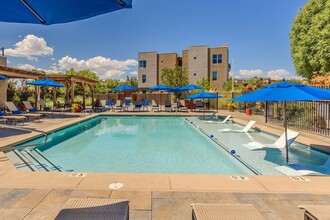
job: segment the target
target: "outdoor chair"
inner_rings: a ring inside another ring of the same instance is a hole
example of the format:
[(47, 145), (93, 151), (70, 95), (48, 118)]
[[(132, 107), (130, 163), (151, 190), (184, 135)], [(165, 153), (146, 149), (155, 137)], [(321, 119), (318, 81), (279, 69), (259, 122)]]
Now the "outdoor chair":
[[(27, 117), (21, 116), (5, 115), (4, 116), (3, 112), (0, 112), (0, 120), (2, 120), (2, 122), (7, 122), (7, 121), (14, 122), (15, 126), (18, 122), (22, 122), (24, 125), (24, 122), (26, 118)], [(4, 121), (5, 119), (6, 121)]]
[[(277, 141), (272, 144), (266, 144), (258, 142), (252, 142), (245, 144), (241, 145), (251, 150), (266, 148), (283, 148), (286, 146), (285, 139), (285, 131), (279, 138)], [(298, 136), (299, 134), (299, 133), (288, 129), (287, 132), (288, 146), (290, 146)]]
[(94, 110), (95, 112), (100, 111), (101, 112), (106, 111), (106, 106), (105, 108), (106, 100), (100, 100), (99, 103), (100, 104), (96, 107), (95, 105)]
[(330, 206), (328, 205), (299, 205), (298, 207), (305, 210), (304, 215), (304, 220), (323, 220), (330, 219), (329, 214)]
[(254, 205), (250, 204), (217, 204), (197, 203), (193, 203), (192, 205), (191, 203), (192, 209), (192, 220), (262, 220), (264, 219), (260, 213), (255, 207)]
[(115, 109), (113, 109), (115, 105), (115, 103), (114, 103), (109, 99), (107, 99), (105, 105), (106, 109), (109, 110), (111, 109), (112, 111)]
[(48, 111), (39, 111), (35, 108), (33, 107), (29, 101), (22, 101), (22, 102), (31, 114), (32, 113), (38, 113), (48, 117), (50, 116), (53, 117), (53, 113)]
[(55, 220), (71, 220), (75, 219), (88, 220), (109, 220), (107, 219), (116, 220), (129, 220), (129, 201), (121, 199), (96, 198), (95, 198), (70, 198), (66, 203), (62, 209), (56, 217)]
[(200, 110), (198, 111), (204, 110), (204, 106), (202, 101), (198, 100), (196, 100), (196, 110)]
[(141, 111), (142, 105), (142, 104), (141, 100), (137, 100), (134, 102), (133, 111), (135, 111), (135, 109), (139, 109), (137, 110)]
[(177, 106), (178, 111), (188, 111), (188, 108), (182, 104), (183, 103), (179, 100), (178, 99)]
[(45, 111), (50, 111), (51, 109), (51, 108), (46, 106), (46, 104), (43, 99), (40, 99), (39, 101), (41, 108)]
[[(210, 117), (209, 119), (212, 119), (208, 121), (204, 121), (207, 123), (214, 123), (225, 124), (231, 117), (231, 115), (229, 115), (222, 121), (216, 121), (218, 120), (218, 116), (217, 112), (214, 112)], [(212, 120), (215, 116), (217, 120)]]
[(114, 110), (121, 110), (119, 111), (123, 110), (122, 100), (121, 102), (121, 100), (117, 100), (115, 106), (114, 105)]
[(167, 110), (171, 112), (172, 110), (172, 105), (170, 100), (165, 100), (165, 104), (164, 108), (165, 106), (165, 111), (167, 111)]
[(330, 157), (325, 163), (319, 166), (306, 166), (298, 164), (290, 164), (286, 166), (280, 166), (276, 167), (277, 170), (285, 174), (285, 175), (292, 176), (319, 175), (330, 175)]
[(131, 100), (129, 99), (125, 99), (124, 103), (125, 105), (123, 107), (124, 110), (128, 111), (131, 104)]
[(224, 132), (224, 133), (228, 132), (239, 133), (244, 133), (249, 131), (256, 122), (256, 121), (251, 120), (245, 127), (241, 130), (227, 129), (229, 128), (223, 129), (219, 129), (220, 132)]
[(145, 107), (147, 112), (148, 110), (150, 100), (144, 100), (142, 103), (142, 107), (144, 111), (145, 109)]
[(33, 113), (25, 113), (20, 110), (19, 111), (13, 102), (5, 102), (5, 105), (9, 110), (10, 111), (15, 115), (20, 116), (24, 116), (28, 118), (32, 118), (33, 122), (36, 119), (38, 119), (40, 122), (41, 114)]
[(159, 112), (159, 105), (153, 100), (152, 99), (152, 103), (151, 107), (152, 111), (156, 110), (156, 108)]

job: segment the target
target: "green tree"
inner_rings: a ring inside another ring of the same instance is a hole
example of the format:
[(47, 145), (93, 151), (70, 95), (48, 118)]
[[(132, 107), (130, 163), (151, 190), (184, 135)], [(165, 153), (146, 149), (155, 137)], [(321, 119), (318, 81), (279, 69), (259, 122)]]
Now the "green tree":
[(133, 76), (127, 76), (126, 83), (131, 86), (138, 87), (138, 81), (137, 77)]
[(202, 87), (206, 90), (209, 91), (211, 88), (209, 80), (203, 77), (201, 80), (197, 80), (196, 83), (196, 84)]
[(292, 24), (290, 35), (291, 54), (298, 75), (311, 79), (313, 76), (313, 72), (317, 72), (324, 75), (330, 71), (330, 0), (309, 0), (305, 5), (303, 9), (300, 9)]
[[(172, 87), (183, 86), (188, 85), (188, 78), (184, 69), (180, 66), (176, 65), (173, 69), (169, 68), (163, 68), (162, 70), (161, 81), (166, 85)], [(174, 92), (175, 97), (179, 99), (183, 96), (183, 93), (179, 92), (181, 93)]]

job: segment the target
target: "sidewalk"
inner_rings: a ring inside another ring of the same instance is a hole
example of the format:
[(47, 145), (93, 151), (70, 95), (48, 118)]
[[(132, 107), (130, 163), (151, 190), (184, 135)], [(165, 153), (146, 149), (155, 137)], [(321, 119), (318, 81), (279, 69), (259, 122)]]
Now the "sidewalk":
[[(248, 116), (244, 113), (238, 112), (239, 111), (231, 112), (227, 111), (229, 110), (220, 110), (219, 109), (218, 114), (222, 116), (226, 116), (230, 114), (235, 122), (243, 124), (247, 124), (250, 120), (255, 120), (256, 122), (255, 127), (259, 128), (263, 131), (276, 135), (280, 136), (284, 131), (284, 127), (280, 126), (270, 123), (265, 123), (265, 119), (264, 116), (258, 115), (252, 115)], [(301, 133), (300, 134), (296, 140), (296, 142), (297, 142), (325, 152), (330, 153), (330, 137), (327, 137), (310, 133), (309, 133), (302, 131), (297, 131)]]

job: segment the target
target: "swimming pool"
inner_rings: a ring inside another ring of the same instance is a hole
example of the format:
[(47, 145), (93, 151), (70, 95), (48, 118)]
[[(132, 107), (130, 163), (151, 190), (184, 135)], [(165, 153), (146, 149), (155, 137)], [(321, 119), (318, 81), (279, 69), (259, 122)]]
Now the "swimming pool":
[[(132, 173), (164, 173), (187, 174), (253, 174), (253, 172), (243, 165), (229, 154), (200, 132), (182, 117), (125, 116), (109, 116), (107, 117), (97, 117), (53, 133), (49, 135), (49, 139), (46, 144), (38, 147), (43, 155), (63, 170), (87, 172), (109, 172)], [(40, 142), (40, 140), (34, 140), (25, 144), (35, 143)]]

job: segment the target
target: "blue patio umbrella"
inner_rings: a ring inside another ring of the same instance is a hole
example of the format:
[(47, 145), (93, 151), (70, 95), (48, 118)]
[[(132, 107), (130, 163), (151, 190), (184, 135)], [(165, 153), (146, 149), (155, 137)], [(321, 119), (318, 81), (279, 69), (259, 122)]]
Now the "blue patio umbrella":
[(0, 21), (6, 22), (25, 23), (31, 23), (48, 25), (60, 23), (64, 23), (88, 18), (125, 8), (132, 8), (132, 0), (58, 0), (0, 0), (0, 6), (1, 10), (0, 17)]
[[(162, 84), (159, 84), (150, 88), (149, 89), (149, 90), (154, 91), (167, 91), (173, 88), (170, 87)], [(160, 103), (161, 101), (161, 94), (160, 96)]]
[(43, 86), (58, 87), (65, 87), (65, 85), (61, 84), (47, 78), (44, 79), (31, 82), (29, 82), (26, 84), (38, 86)]
[(117, 91), (133, 90), (137, 90), (137, 88), (136, 87), (125, 84), (122, 85), (117, 87), (112, 89), (112, 90)]
[[(221, 98), (224, 96), (220, 96), (216, 94), (214, 94), (207, 92), (199, 92), (201, 93), (194, 94), (186, 97), (186, 98), (193, 99), (203, 99), (207, 98), (208, 99), (212, 99), (217, 98), (215, 99)], [(203, 118), (204, 116), (204, 110), (203, 112)]]
[(204, 90), (204, 88), (200, 86), (194, 84), (190, 84), (186, 86), (183, 86), (181, 89), (186, 91), (191, 90)]
[(283, 123), (285, 128), (286, 150), (286, 158), (288, 163), (288, 154), (287, 131), (286, 106), (286, 102), (295, 101), (310, 101), (325, 100), (330, 99), (330, 90), (322, 89), (304, 85), (303, 84), (299, 84), (288, 82), (281, 82), (276, 84), (272, 84), (263, 88), (247, 94), (232, 99), (232, 101), (248, 102), (265, 101), (271, 101), (284, 102), (283, 115)]
[(1, 76), (0, 74), (0, 80), (8, 80), (8, 78), (4, 76)]

